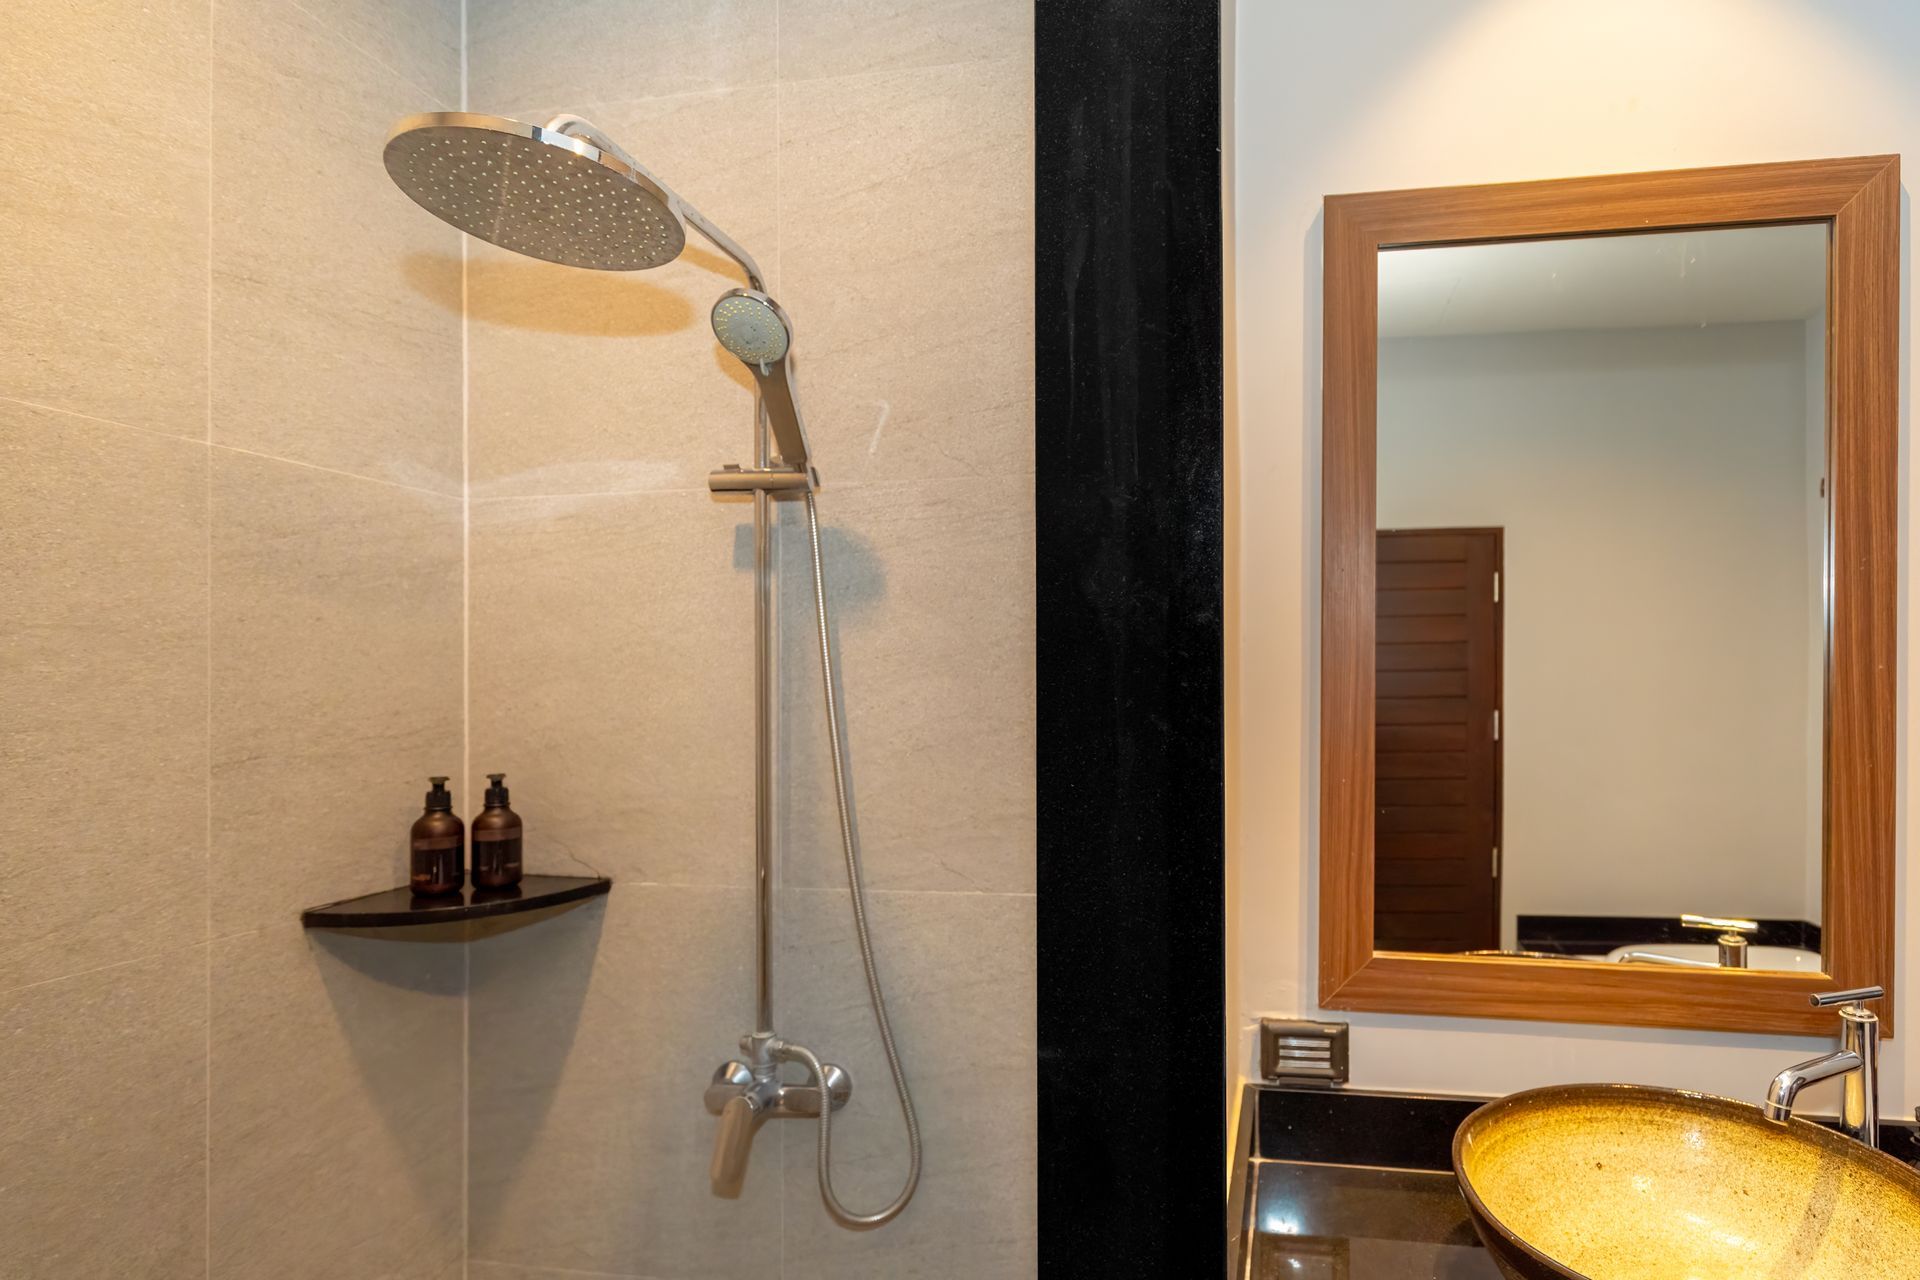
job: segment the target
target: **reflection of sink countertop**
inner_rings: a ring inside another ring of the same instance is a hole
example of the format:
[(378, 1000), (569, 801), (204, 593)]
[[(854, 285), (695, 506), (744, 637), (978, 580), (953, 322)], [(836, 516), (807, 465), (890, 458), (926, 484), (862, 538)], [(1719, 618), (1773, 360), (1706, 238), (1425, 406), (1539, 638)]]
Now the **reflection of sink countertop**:
[(1500, 1273), (1478, 1241), (1452, 1173), (1256, 1160), (1251, 1190), (1253, 1215), (1249, 1280), (1499, 1280)]
[[(1801, 948), (1763, 945), (1753, 945), (1748, 948), (1748, 968), (1758, 970), (1817, 973), (1821, 971), (1821, 958), (1818, 953)], [(1718, 947), (1712, 944), (1663, 942), (1628, 945), (1615, 948), (1602, 957), (1590, 958), (1616, 964), (1629, 952), (1649, 953), (1706, 964), (1718, 964)]]

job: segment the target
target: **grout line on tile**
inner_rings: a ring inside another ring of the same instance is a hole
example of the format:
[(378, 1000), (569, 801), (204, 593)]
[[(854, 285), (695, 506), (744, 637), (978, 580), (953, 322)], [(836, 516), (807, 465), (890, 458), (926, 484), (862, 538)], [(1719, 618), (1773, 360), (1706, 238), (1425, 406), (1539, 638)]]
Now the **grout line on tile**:
[(922, 65), (905, 65), (810, 77), (782, 77), (780, 83), (784, 85), (813, 86), (838, 82), (853, 82), (878, 79), (890, 76), (916, 75), (996, 64), (1032, 66), (1032, 54), (1024, 55), (995, 54), (990, 56), (961, 59)]
[(784, 84), (778, 77), (782, 58), (781, 27), (784, 5), (783, 0), (775, 0), (775, 58), (776, 78), (774, 86), (774, 183), (773, 198), (774, 250), (773, 255), (774, 287), (781, 284), (782, 269), (784, 188), (783, 183), (783, 157), (784, 147), (783, 108)]
[(207, 97), (207, 187), (206, 191), (207, 253), (205, 404), (205, 508), (206, 681), (205, 838), (203, 866), (204, 936), (208, 947), (204, 968), (203, 1139), (204, 1258), (207, 1278), (211, 1280), (214, 1266), (212, 1123), (213, 992), (212, 987), (213, 882), (212, 839), (214, 816), (212, 777), (214, 753), (213, 678), (213, 610), (214, 522), (212, 446), (213, 432), (215, 193), (214, 183), (216, 74), (215, 46), (218, 0), (208, 0), (206, 63)]
[[(907, 896), (911, 895), (962, 898), (1034, 899), (1038, 894), (1033, 890), (989, 890), (921, 888), (886, 888), (869, 885), (866, 891), (869, 896)], [(613, 885), (650, 889), (674, 889), (712, 892), (726, 890), (747, 893), (753, 890), (752, 882), (665, 881), (649, 879), (630, 879), (614, 876)], [(845, 885), (798, 885), (783, 883), (780, 887), (780, 893), (847, 895)]]
[[(923, 490), (930, 484), (988, 483), (1011, 480), (1032, 480), (1037, 473), (1030, 467), (1021, 471), (963, 472), (943, 475), (918, 471), (912, 480), (855, 478), (834, 480), (830, 476), (819, 492), (829, 496), (836, 491), (877, 490), (889, 488)], [(684, 495), (711, 495), (711, 490), (704, 486), (687, 487), (501, 494), (471, 496), (471, 503), (488, 504), (514, 502), (563, 501), (579, 499), (624, 498)]]
[(215, 444), (210, 447), (226, 452), (280, 463), (420, 494), (453, 502), (462, 502), (462, 495), (403, 483), (298, 460), (259, 452), (230, 445)]
[[(838, 81), (859, 81), (899, 75), (915, 75), (991, 64), (1032, 65), (1031, 52), (1023, 55), (997, 54), (982, 57), (959, 59), (924, 65), (906, 65), (811, 77), (776, 77), (686, 90), (672, 93), (623, 97), (600, 97), (578, 100), (567, 108), (583, 114), (598, 110), (723, 95), (736, 92), (762, 90), (772, 85), (784, 84), (813, 86)], [(538, 116), (553, 109), (551, 104), (530, 105), (523, 103), (506, 110), (506, 114), (515, 118)]]
[(665, 496), (708, 495), (711, 491), (704, 486), (695, 487), (517, 494), (483, 495), (474, 497), (472, 501), (480, 503), (497, 503), (527, 501), (565, 501), (577, 499), (622, 498)]
[(204, 446), (208, 441), (204, 438), (108, 419), (53, 405), (0, 395), (0, 403), (13, 405), (111, 427), (139, 432), (143, 434)]
[(761, 80), (683, 90), (667, 94), (571, 99), (557, 107), (551, 102), (531, 104), (523, 102), (500, 112), (512, 118), (540, 120), (547, 119), (557, 108), (588, 116), (609, 109), (721, 96), (750, 91), (763, 91), (776, 83), (775, 78)]
[[(785, 611), (782, 607), (780, 584), (785, 578), (779, 508), (770, 503), (768, 511), (773, 602), (770, 682), (775, 710), (773, 718), (775, 786), (769, 797), (773, 808), (774, 851), (773, 876), (770, 884), (772, 924), (768, 945), (773, 954), (769, 964), (778, 967), (784, 882), (783, 867), (789, 862), (791, 849), (784, 793), (790, 792), (792, 772), (783, 756), (786, 717), (779, 713), (785, 702), (781, 676)], [(785, 0), (774, 0), (774, 151), (772, 288), (777, 295), (783, 280), (783, 87), (780, 76), (783, 57), (782, 30)], [(786, 1126), (776, 1129), (776, 1175), (772, 1181), (777, 1207), (776, 1276), (787, 1276), (789, 1232)], [(758, 396), (750, 429), (757, 440), (761, 426)]]
[(483, 1265), (505, 1267), (518, 1271), (537, 1271), (542, 1275), (575, 1276), (593, 1280), (662, 1280), (662, 1278), (636, 1273), (613, 1273), (538, 1265), (529, 1265), (485, 1259), (475, 1259)]
[[(439, 94), (420, 84), (342, 32), (337, 30), (324, 18), (299, 0), (286, 0), (290, 7), (305, 15), (331, 39), (352, 51), (416, 92), (424, 94), (429, 105), (442, 108), (446, 106)], [(461, 55), (464, 62), (464, 46)]]
[[(970, 898), (1037, 899), (1037, 891), (1011, 891), (955, 889), (885, 888), (868, 885), (865, 891), (869, 897), (904, 897), (909, 896)], [(845, 897), (848, 891), (845, 886), (787, 886), (785, 891), (798, 894), (828, 894)]]
[[(461, 719), (462, 727), (462, 785), (471, 788), (471, 514), (470, 409), (471, 363), (469, 285), (470, 237), (461, 234), (461, 437), (462, 592), (461, 609), (462, 667)], [(462, 985), (461, 1100), (461, 1280), (468, 1280), (471, 1258), (471, 1030), (471, 937), (462, 940), (463, 981)], [(468, 0), (460, 0), (460, 110), (468, 109)]]

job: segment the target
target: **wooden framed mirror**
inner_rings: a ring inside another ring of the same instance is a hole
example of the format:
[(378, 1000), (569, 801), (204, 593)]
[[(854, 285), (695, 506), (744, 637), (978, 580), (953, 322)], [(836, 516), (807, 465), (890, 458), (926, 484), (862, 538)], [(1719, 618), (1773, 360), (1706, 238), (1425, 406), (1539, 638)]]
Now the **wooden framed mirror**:
[[(1832, 988), (1884, 985), (1883, 1027), (1892, 1032), (1894, 964), (1899, 247), (1898, 157), (1883, 156), (1332, 197), (1325, 200), (1320, 701), (1319, 1004), (1334, 1009), (1826, 1035), (1834, 1019), (1807, 997)], [(1724, 917), (1696, 936), (1680, 920)]]

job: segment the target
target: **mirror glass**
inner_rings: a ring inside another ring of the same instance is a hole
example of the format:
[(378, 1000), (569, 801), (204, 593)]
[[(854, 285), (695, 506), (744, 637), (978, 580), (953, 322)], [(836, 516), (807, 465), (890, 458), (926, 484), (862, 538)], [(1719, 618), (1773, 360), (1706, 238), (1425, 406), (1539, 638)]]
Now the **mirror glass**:
[(1822, 889), (1825, 672), (1827, 645), (1826, 357), (1829, 224), (1813, 223), (1382, 250), (1378, 260), (1375, 948), (1380, 951), (1532, 953), (1613, 963), (1719, 965), (1818, 971)]

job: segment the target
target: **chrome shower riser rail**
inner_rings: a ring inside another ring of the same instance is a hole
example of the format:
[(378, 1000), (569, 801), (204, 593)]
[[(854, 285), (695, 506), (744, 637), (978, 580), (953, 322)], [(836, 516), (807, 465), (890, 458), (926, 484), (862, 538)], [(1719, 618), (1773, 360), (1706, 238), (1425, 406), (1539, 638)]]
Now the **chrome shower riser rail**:
[(755, 859), (756, 919), (755, 942), (756, 1007), (755, 1031), (740, 1044), (758, 1066), (772, 1062), (768, 1043), (774, 1038), (772, 998), (774, 819), (774, 791), (776, 775), (774, 709), (774, 599), (771, 498), (774, 493), (808, 491), (818, 481), (812, 470), (772, 465), (770, 431), (765, 415), (756, 413), (753, 452), (756, 462), (750, 469), (730, 464), (709, 474), (709, 489), (716, 494), (750, 492), (754, 503), (755, 783)]
[[(914, 1196), (921, 1172), (922, 1144), (917, 1119), (882, 992), (870, 930), (843, 750), (815, 491), (818, 479), (810, 467), (781, 466), (769, 456), (771, 434), (764, 415), (757, 415), (754, 468), (729, 466), (709, 474), (709, 488), (716, 493), (752, 492), (755, 506), (756, 663), (756, 960), (758, 1029), (739, 1042), (748, 1059), (721, 1064), (706, 1092), (707, 1109), (722, 1117), (709, 1174), (717, 1194), (736, 1195), (742, 1185), (754, 1132), (762, 1119), (805, 1115), (818, 1116), (817, 1177), (822, 1198), (832, 1216), (844, 1226), (869, 1230), (897, 1218)], [(871, 1004), (908, 1137), (909, 1169), (900, 1193), (881, 1209), (863, 1213), (848, 1209), (837, 1197), (831, 1178), (832, 1115), (850, 1099), (853, 1084), (845, 1071), (773, 1032), (771, 985), (772, 873), (775, 835), (771, 820), (776, 761), (772, 751), (773, 619), (771, 555), (771, 503), (775, 493), (799, 493), (804, 500), (820, 662), (836, 804), (856, 935)], [(782, 1085), (778, 1074), (781, 1063), (804, 1064), (812, 1086)], [(824, 1080), (833, 1104), (822, 1110), (817, 1099)]]
[[(773, 779), (775, 743), (773, 719), (773, 588), (771, 554), (771, 495), (764, 489), (754, 490), (755, 638), (756, 837), (755, 842), (756, 922), (756, 1036), (773, 1036), (772, 986), (773, 844)], [(761, 467), (765, 467), (766, 437), (762, 430), (758, 447)]]

